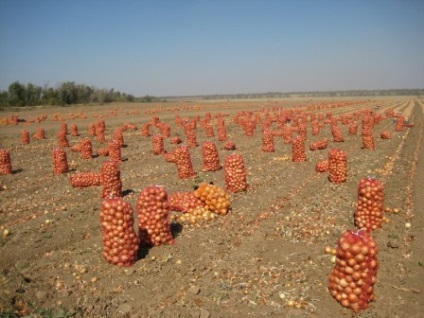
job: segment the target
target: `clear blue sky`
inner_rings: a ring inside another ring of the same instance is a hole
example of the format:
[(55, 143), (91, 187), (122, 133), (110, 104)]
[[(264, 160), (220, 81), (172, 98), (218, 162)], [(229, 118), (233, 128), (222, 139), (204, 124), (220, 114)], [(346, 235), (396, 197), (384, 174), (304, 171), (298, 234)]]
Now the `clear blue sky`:
[(138, 96), (148, 94), (157, 96), (264, 92), (275, 91), (279, 92), (325, 90), (410, 88), (424, 88), (424, 0), (296, 0), (259, 0), (255, 1), (243, 0), (192, 1), (176, 0), (115, 1), (105, 0), (0, 0), (0, 89), (5, 89), (14, 81), (52, 86), (68, 80), (101, 88), (112, 88)]

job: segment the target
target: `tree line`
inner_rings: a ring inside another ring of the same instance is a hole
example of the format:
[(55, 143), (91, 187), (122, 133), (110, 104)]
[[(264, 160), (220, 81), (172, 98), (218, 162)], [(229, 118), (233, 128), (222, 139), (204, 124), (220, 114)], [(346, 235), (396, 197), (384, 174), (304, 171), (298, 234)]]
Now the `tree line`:
[[(97, 103), (124, 102), (132, 102), (137, 100), (133, 95), (119, 92), (112, 89), (100, 89), (95, 87), (82, 84), (77, 84), (71, 80), (60, 84), (55, 88), (45, 86), (45, 87), (38, 86), (31, 83), (25, 85), (20, 83), (18, 80), (9, 85), (8, 90), (0, 90), (0, 106), (7, 107), (16, 107), (42, 105), (64, 105)], [(149, 100), (153, 97), (147, 96)], [(140, 101), (147, 98), (143, 97)]]

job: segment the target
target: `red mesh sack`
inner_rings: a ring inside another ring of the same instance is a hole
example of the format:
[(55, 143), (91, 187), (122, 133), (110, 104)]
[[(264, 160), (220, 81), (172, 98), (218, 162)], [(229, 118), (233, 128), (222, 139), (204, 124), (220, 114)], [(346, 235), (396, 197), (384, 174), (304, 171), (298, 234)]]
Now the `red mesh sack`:
[(169, 205), (170, 210), (177, 211), (184, 213), (186, 213), (199, 207), (204, 207), (205, 203), (192, 192), (176, 192), (168, 195), (168, 199)]
[(62, 174), (68, 172), (69, 168), (68, 169), (67, 155), (65, 150), (61, 148), (57, 148), (59, 149), (53, 149), (52, 154), (53, 170), (53, 174), (56, 175)]
[(346, 230), (338, 240), (336, 252), (336, 263), (334, 268), (330, 274), (328, 280), (328, 289), (331, 294), (343, 307), (348, 308), (355, 312), (367, 309), (370, 302), (372, 302), (375, 298), (373, 287), (377, 280), (377, 272), (379, 265), (377, 258), (378, 248), (372, 236), (365, 231), (354, 231)]
[(312, 135), (315, 136), (319, 135), (321, 126), (320, 127), (320, 123), (317, 121), (313, 121), (312, 124)]
[(224, 150), (236, 150), (236, 146), (234, 142), (232, 141), (227, 141), (224, 145), (224, 147), (223, 145)]
[(81, 148), (80, 149), (80, 158), (83, 159), (92, 159), (93, 154), (93, 150), (91, 141), (88, 139), (82, 139), (80, 143)]
[(306, 161), (306, 157), (304, 139), (300, 136), (296, 136), (292, 141), (292, 161), (295, 162), (301, 162)]
[(33, 136), (34, 139), (43, 139), (47, 138), (45, 136), (45, 132), (43, 128), (39, 127), (38, 127), (36, 132)]
[(324, 140), (320, 140), (313, 142), (310, 143), (309, 148), (312, 151), (326, 149), (328, 147), (328, 143), (327, 139), (322, 139)]
[(203, 142), (202, 145), (203, 168), (203, 171), (215, 171), (221, 169), (221, 167), (217, 148), (214, 142)]
[(404, 127), (405, 122), (405, 118), (402, 116), (398, 116), (398, 117), (395, 124), (394, 130), (397, 131), (402, 131)]
[(61, 130), (61, 131), (58, 132), (57, 137), (58, 142), (58, 146), (61, 147), (66, 148), (64, 147), (69, 147), (69, 142), (66, 135), (66, 131)]
[(113, 139), (118, 143), (120, 147), (123, 147), (125, 145), (124, 141), (123, 132), (122, 128), (116, 128), (114, 131)]
[(101, 184), (101, 174), (97, 173), (89, 172), (82, 172), (80, 173), (76, 173), (70, 176), (70, 182), (72, 187), (83, 187), (100, 186)]
[(365, 149), (375, 150), (375, 142), (374, 138), (372, 134), (366, 135), (363, 134), (362, 137), (362, 144), (363, 144), (362, 148)]
[(193, 147), (193, 148), (198, 146), (197, 141), (196, 133), (194, 129), (189, 125), (184, 125), (185, 132), (186, 136), (186, 142), (189, 147)]
[(111, 140), (108, 144), (108, 148), (107, 148), (110, 159), (120, 162), (122, 159), (121, 147), (118, 142), (114, 141), (116, 140)]
[(109, 155), (109, 151), (108, 148), (98, 148), (97, 151), (97, 155), (100, 156), (107, 156)]
[(120, 178), (119, 162), (112, 160), (108, 160), (103, 163), (102, 168), (101, 177), (102, 187), (103, 185), (102, 192), (102, 198), (122, 197), (122, 182)]
[(391, 139), (391, 132), (386, 130), (382, 131), (381, 130), (380, 137), (382, 139)]
[(329, 150), (328, 154), (329, 166), (329, 181), (335, 183), (341, 183), (346, 181), (347, 179), (347, 157), (345, 152), (341, 150), (336, 148), (337, 149), (333, 149)]
[(173, 136), (175, 137), (170, 138), (170, 144), (181, 144), (182, 142), (181, 138), (177, 136)]
[(174, 159), (177, 166), (178, 173), (178, 177), (181, 179), (186, 179), (195, 177), (196, 174), (193, 168), (190, 152), (189, 148), (186, 146), (180, 146), (175, 150), (174, 155)]
[(164, 137), (161, 135), (155, 135), (152, 140), (152, 144), (153, 152), (154, 155), (159, 155), (163, 153), (164, 153)]
[(353, 122), (349, 124), (348, 133), (350, 135), (357, 135), (358, 127), (359, 126), (357, 122)]
[(329, 163), (328, 158), (327, 160), (323, 160), (316, 163), (315, 168), (316, 172), (320, 173), (325, 172), (327, 172), (329, 168)]
[(226, 185), (226, 190), (234, 193), (247, 190), (247, 175), (244, 163), (243, 157), (239, 154), (232, 154), (225, 159), (224, 168), (225, 181)]
[(374, 178), (364, 178), (359, 181), (358, 188), (358, 196), (356, 209), (355, 214), (355, 226), (360, 229), (365, 229), (369, 232), (377, 228), (381, 227), (383, 219), (384, 205), (384, 199), (383, 186), (379, 180)]
[(137, 257), (139, 246), (139, 240), (135, 230), (134, 229), (134, 215), (133, 210), (129, 203), (119, 198), (108, 198), (102, 200), (100, 219), (102, 230), (102, 240), (103, 250), (102, 254), (108, 263), (115, 265), (126, 267), (133, 265), (137, 261)]
[(0, 149), (0, 175), (12, 174), (12, 168), (10, 155), (9, 151), (8, 151), (4, 149)]
[(268, 130), (266, 130), (263, 132), (262, 143), (262, 151), (265, 152), (273, 152), (275, 151), (274, 136), (272, 132)]
[(30, 139), (29, 132), (25, 130), (22, 130), (20, 134), (20, 139), (22, 144), (28, 144), (30, 143)]
[(79, 136), (78, 129), (77, 125), (75, 124), (71, 124), (70, 128), (70, 132), (71, 136)]
[(330, 127), (334, 142), (344, 142), (344, 139), (341, 131), (337, 124), (331, 124)]
[(175, 244), (175, 242), (171, 232), (169, 217), (169, 207), (167, 194), (164, 188), (160, 186), (149, 186), (144, 188), (137, 199), (137, 209), (139, 233), (140, 242), (141, 246), (148, 247), (158, 246), (168, 244)]

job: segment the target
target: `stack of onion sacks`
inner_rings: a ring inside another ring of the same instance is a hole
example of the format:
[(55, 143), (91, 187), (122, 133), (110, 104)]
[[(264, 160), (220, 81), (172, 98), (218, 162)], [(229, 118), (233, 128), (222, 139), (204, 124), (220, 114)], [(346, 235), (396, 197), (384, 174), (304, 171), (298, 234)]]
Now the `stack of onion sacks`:
[(336, 148), (329, 150), (328, 154), (329, 166), (329, 181), (335, 183), (341, 183), (347, 181), (347, 159), (346, 152)]
[(137, 260), (137, 256), (139, 245), (139, 240), (133, 226), (134, 224), (133, 210), (129, 203), (124, 201), (120, 198), (107, 198), (102, 200), (102, 203), (100, 217), (102, 229), (103, 257), (111, 264), (121, 266), (132, 266)]
[(292, 161), (295, 162), (301, 162), (306, 161), (306, 157), (304, 140), (302, 136), (298, 135), (292, 141)]
[(175, 242), (171, 232), (169, 217), (169, 207), (167, 194), (164, 187), (152, 185), (143, 189), (137, 199), (137, 209), (140, 244), (145, 247), (150, 247), (168, 244), (174, 244)]
[(384, 200), (383, 185), (378, 179), (368, 177), (360, 180), (358, 186), (358, 194), (357, 205), (355, 213), (355, 226), (361, 229), (365, 229), (370, 232), (377, 228), (381, 227), (383, 219), (384, 205)]
[(0, 175), (12, 174), (12, 168), (10, 155), (9, 151), (4, 149), (0, 149)]
[(65, 150), (61, 148), (56, 148), (58, 149), (53, 149), (52, 153), (53, 169), (53, 174), (56, 175), (62, 174), (68, 172), (68, 168), (67, 155)]
[(225, 181), (226, 185), (226, 190), (234, 193), (247, 190), (247, 175), (244, 163), (243, 157), (239, 154), (232, 154), (225, 159), (224, 168)]
[(355, 312), (367, 309), (369, 302), (373, 301), (375, 297), (373, 287), (376, 282), (377, 272), (379, 266), (377, 258), (378, 247), (372, 237), (367, 231), (350, 231), (348, 230), (343, 233), (338, 242), (336, 253), (336, 264), (329, 277), (329, 281), (328, 288), (331, 294), (342, 306), (350, 309)]
[(223, 167), (221, 167), (217, 148), (214, 142), (208, 141), (202, 143), (202, 147), (203, 167), (203, 171), (214, 171), (219, 170)]
[(194, 191), (194, 195), (202, 201), (205, 205), (208, 210), (216, 214), (221, 215), (225, 215), (228, 213), (230, 205), (230, 200), (228, 194), (222, 189), (216, 186), (207, 183), (203, 183)]

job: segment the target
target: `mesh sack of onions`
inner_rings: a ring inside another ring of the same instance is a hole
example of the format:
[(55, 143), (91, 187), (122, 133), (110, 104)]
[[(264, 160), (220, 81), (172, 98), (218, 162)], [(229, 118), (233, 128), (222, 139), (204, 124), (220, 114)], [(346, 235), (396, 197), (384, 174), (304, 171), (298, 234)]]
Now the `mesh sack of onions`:
[(316, 172), (320, 173), (325, 172), (327, 172), (329, 168), (329, 162), (327, 158), (326, 160), (322, 160), (316, 163), (315, 168)]
[(69, 147), (69, 142), (67, 138), (66, 133), (66, 132), (62, 130), (58, 132), (57, 136), (58, 146), (61, 147)]
[(375, 150), (375, 142), (374, 138), (372, 134), (363, 134), (362, 137), (362, 144), (363, 144), (362, 148), (366, 149)]
[(203, 171), (215, 171), (221, 169), (221, 167), (217, 148), (214, 142), (203, 142), (202, 145), (203, 168)]
[(80, 151), (80, 158), (83, 159), (92, 159), (93, 154), (93, 150), (91, 140), (87, 139), (82, 139), (80, 143), (81, 148)]
[(163, 152), (164, 154), (164, 138), (163, 136), (158, 134), (153, 137), (152, 142), (153, 154), (156, 155), (161, 155)]
[(328, 143), (327, 139), (322, 139), (324, 140), (320, 140), (313, 142), (310, 143), (309, 148), (312, 151), (326, 149), (328, 147)]
[(175, 151), (174, 152), (174, 159), (177, 166), (178, 176), (181, 179), (185, 179), (192, 178), (196, 176), (196, 174), (193, 168), (190, 152), (189, 148), (186, 146), (182, 145), (182, 146), (177, 147)]
[(22, 130), (20, 134), (20, 139), (22, 144), (28, 144), (30, 143), (30, 139), (29, 132), (25, 130)]
[(0, 149), (0, 175), (12, 174), (12, 168), (10, 155), (9, 151), (4, 149)]
[(70, 182), (72, 187), (83, 187), (100, 186), (101, 184), (101, 174), (97, 173), (89, 172), (82, 172), (80, 173), (76, 173), (70, 176)]
[(223, 121), (218, 121), (217, 129), (218, 139), (220, 141), (226, 141), (227, 139), (226, 129), (224, 121), (222, 120)]
[(344, 139), (341, 131), (338, 125), (336, 124), (331, 124), (330, 127), (331, 132), (333, 137), (333, 141), (336, 142), (344, 142)]
[(306, 157), (304, 139), (300, 136), (296, 136), (292, 141), (292, 161), (295, 162), (301, 162), (306, 161)]
[(377, 258), (378, 248), (375, 241), (370, 234), (365, 231), (353, 231), (347, 230), (341, 236), (338, 241), (336, 252), (336, 263), (334, 268), (330, 274), (328, 280), (328, 289), (331, 294), (343, 307), (348, 308), (355, 312), (367, 309), (370, 302), (375, 299), (374, 290), (374, 285), (377, 280), (377, 272), (379, 265)]
[(169, 124), (162, 122), (160, 122), (157, 126), (160, 132), (164, 138), (168, 138), (170, 136), (171, 132), (171, 128)]
[(184, 126), (185, 130), (186, 138), (186, 142), (189, 147), (193, 147), (193, 148), (198, 146), (197, 141), (196, 133), (194, 129), (190, 128), (186, 128), (189, 126), (187, 125)]
[(43, 128), (39, 127), (38, 127), (36, 132), (33, 136), (34, 139), (43, 139), (47, 138), (45, 136), (45, 132)]
[(347, 181), (347, 157), (345, 152), (336, 148), (329, 150), (328, 154), (329, 166), (329, 181), (335, 183), (341, 183)]
[(96, 123), (92, 123), (88, 125), (88, 135), (91, 136), (96, 136)]
[(405, 118), (403, 116), (399, 116), (396, 121), (394, 129), (396, 131), (402, 131), (404, 127), (405, 122)]
[(53, 149), (52, 154), (53, 170), (53, 174), (56, 175), (62, 174), (68, 172), (69, 168), (68, 169), (67, 155), (65, 150), (61, 148), (56, 148), (58, 149)]
[(164, 188), (160, 186), (155, 186), (151, 185), (143, 189), (137, 199), (137, 209), (139, 233), (140, 242), (141, 246), (148, 247), (158, 246), (168, 244), (174, 244), (175, 242), (171, 232), (169, 216), (169, 207), (167, 194)]
[(290, 144), (292, 141), (292, 131), (293, 133), (292, 127), (288, 126), (289, 125), (284, 125), (282, 128), (282, 133), (283, 139), (285, 144)]
[(124, 129), (126, 130), (130, 129), (131, 130), (136, 130), (138, 129), (136, 125), (134, 124), (128, 123), (128, 122), (124, 124)]
[(120, 176), (119, 162), (112, 160), (106, 160), (102, 165), (101, 178), (102, 186), (102, 198), (118, 197), (122, 197), (122, 182)]
[(208, 122), (209, 123), (206, 123), (204, 127), (205, 131), (205, 133), (206, 137), (211, 138), (215, 137), (214, 130), (212, 124)]
[(350, 135), (357, 135), (358, 127), (359, 126), (357, 122), (353, 122), (349, 124), (348, 133)]
[(71, 136), (79, 136), (78, 128), (76, 124), (71, 124), (70, 128), (70, 132)]
[(261, 150), (264, 152), (273, 152), (275, 151), (274, 136), (272, 132), (268, 130), (265, 130), (263, 133), (262, 142), (262, 146)]
[(247, 184), (247, 176), (246, 169), (244, 163), (243, 157), (239, 154), (232, 154), (225, 159), (224, 168), (225, 181), (226, 185), (226, 190), (234, 193), (247, 190), (248, 185)]
[(111, 140), (108, 144), (108, 152), (110, 159), (121, 162), (122, 160), (121, 146), (115, 140)]
[(177, 136), (173, 136), (175, 137), (170, 138), (170, 144), (181, 144), (182, 142), (181, 138)]
[(319, 135), (321, 126), (320, 125), (318, 121), (313, 121), (311, 125), (312, 125), (312, 135), (315, 136)]
[(307, 128), (306, 124), (302, 124), (304, 123), (298, 125), (298, 135), (305, 141), (307, 138)]
[(70, 147), (70, 150), (73, 152), (80, 152), (82, 147), (81, 143), (78, 143)]
[(167, 163), (168, 162), (174, 163), (176, 162), (175, 157), (175, 152), (167, 152), (165, 151), (162, 155)]
[(98, 131), (96, 129), (96, 141), (100, 143), (102, 143), (106, 141), (106, 138), (104, 130)]
[(123, 147), (125, 145), (124, 141), (123, 132), (122, 128), (116, 128), (114, 131), (113, 139), (117, 142), (120, 147)]
[(150, 126), (152, 126), (152, 124), (151, 123), (147, 123), (143, 125), (142, 124), (141, 131), (141, 135), (144, 137), (150, 137), (151, 135), (150, 130)]
[(356, 209), (355, 214), (355, 226), (360, 229), (365, 229), (370, 232), (375, 229), (381, 227), (383, 219), (384, 205), (384, 199), (383, 186), (379, 180), (375, 178), (364, 178), (359, 181), (358, 188), (358, 196)]
[(225, 215), (229, 212), (230, 204), (230, 200), (228, 194), (224, 190), (219, 187), (207, 183), (203, 183), (194, 191), (194, 195), (198, 198), (204, 203), (206, 208), (213, 213), (220, 215)]
[(202, 226), (213, 220), (217, 218), (217, 214), (214, 213), (210, 211), (205, 207), (204, 206), (202, 207), (197, 207), (184, 214), (180, 214), (174, 215), (174, 220), (179, 223), (183, 225), (184, 227), (193, 228)]
[(234, 142), (232, 141), (227, 141), (224, 145), (224, 147), (223, 145), (224, 150), (236, 150), (236, 146)]
[(133, 265), (137, 261), (137, 257), (139, 246), (139, 240), (136, 232), (134, 229), (134, 215), (133, 210), (130, 204), (120, 198), (107, 198), (102, 200), (100, 218), (102, 229), (102, 234), (103, 256), (108, 263), (115, 265), (126, 267)]
[(391, 139), (391, 132), (386, 130), (382, 131), (381, 130), (380, 137), (382, 139)]
[(205, 203), (192, 192), (176, 192), (168, 195), (168, 201), (170, 210), (174, 211), (178, 211), (184, 213), (186, 213), (198, 207), (204, 207)]
[(109, 151), (108, 148), (98, 148), (97, 151), (97, 155), (100, 156), (107, 156), (109, 155)]

